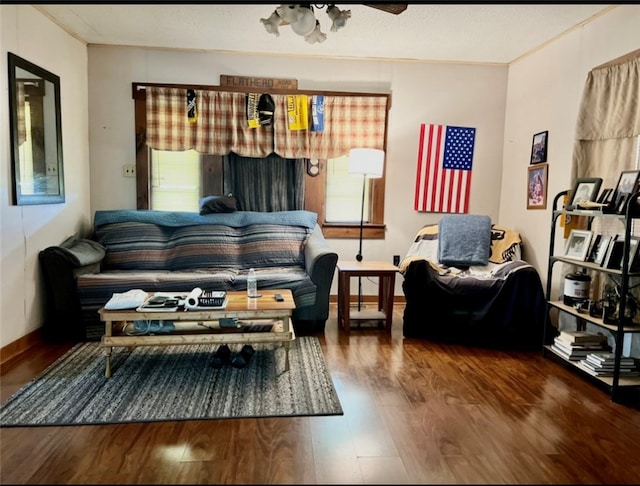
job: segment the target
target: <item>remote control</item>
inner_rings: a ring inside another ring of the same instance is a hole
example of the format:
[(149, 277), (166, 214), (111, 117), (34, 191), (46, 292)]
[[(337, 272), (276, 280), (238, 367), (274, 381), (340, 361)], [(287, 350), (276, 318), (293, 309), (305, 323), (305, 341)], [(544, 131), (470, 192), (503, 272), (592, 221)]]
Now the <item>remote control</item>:
[(284, 300), (284, 299), (280, 293), (276, 293), (274, 296), (275, 300), (279, 302), (283, 302)]

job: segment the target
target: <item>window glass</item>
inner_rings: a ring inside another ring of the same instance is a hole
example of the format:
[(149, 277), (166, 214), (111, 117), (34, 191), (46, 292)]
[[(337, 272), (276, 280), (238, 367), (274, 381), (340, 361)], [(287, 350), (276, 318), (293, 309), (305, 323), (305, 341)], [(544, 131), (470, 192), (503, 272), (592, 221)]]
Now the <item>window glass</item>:
[(200, 154), (194, 150), (184, 151), (162, 151), (151, 149), (151, 209), (173, 211), (199, 211), (200, 187), (201, 159)]
[[(361, 175), (351, 175), (348, 170), (349, 156), (345, 155), (341, 157), (327, 160), (327, 171), (325, 201), (325, 223), (360, 223), (362, 208), (362, 190), (363, 180)], [(369, 196), (371, 181), (367, 180), (365, 185), (364, 222), (370, 222), (370, 196)]]

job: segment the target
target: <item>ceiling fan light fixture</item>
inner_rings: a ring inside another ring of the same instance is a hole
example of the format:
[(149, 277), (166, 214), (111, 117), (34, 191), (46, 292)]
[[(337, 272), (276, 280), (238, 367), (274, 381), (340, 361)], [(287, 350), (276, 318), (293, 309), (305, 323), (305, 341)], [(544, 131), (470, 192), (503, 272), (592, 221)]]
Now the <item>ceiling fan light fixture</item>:
[(348, 19), (351, 18), (351, 10), (340, 10), (337, 6), (333, 5), (329, 5), (327, 9), (327, 13), (328, 17), (332, 20), (332, 26), (330, 30), (334, 33), (345, 26)]
[(261, 18), (260, 21), (264, 25), (266, 32), (279, 36), (279, 32), (278, 27), (282, 22), (281, 18), (275, 10), (268, 19)]
[(317, 43), (321, 43), (325, 41), (327, 37), (320, 29), (320, 23), (316, 19), (316, 24), (314, 30), (309, 34), (305, 36), (305, 41), (310, 44)]
[(297, 21), (291, 23), (291, 27), (293, 31), (297, 34), (301, 36), (306, 36), (310, 34), (314, 31), (316, 27), (317, 21), (311, 8), (310, 7), (298, 6), (300, 14)]

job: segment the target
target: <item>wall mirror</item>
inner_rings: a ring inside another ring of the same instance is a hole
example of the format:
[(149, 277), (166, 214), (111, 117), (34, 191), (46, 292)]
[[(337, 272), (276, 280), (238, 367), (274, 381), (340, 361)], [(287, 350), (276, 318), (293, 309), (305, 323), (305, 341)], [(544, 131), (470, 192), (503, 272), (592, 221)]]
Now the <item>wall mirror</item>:
[(65, 201), (64, 188), (60, 96), (60, 77), (14, 54), (8, 52), (9, 86), (10, 133), (12, 148), (12, 175), (13, 205), (19, 205), (61, 203)]

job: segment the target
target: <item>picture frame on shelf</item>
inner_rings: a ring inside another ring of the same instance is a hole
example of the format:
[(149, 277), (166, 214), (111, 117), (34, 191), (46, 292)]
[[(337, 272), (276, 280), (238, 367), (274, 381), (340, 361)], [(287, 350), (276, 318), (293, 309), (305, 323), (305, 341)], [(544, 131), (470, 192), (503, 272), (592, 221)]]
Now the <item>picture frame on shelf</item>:
[(593, 232), (588, 230), (580, 230), (572, 229), (566, 244), (563, 257), (580, 261), (585, 261), (588, 253)]
[(548, 131), (543, 131), (533, 135), (531, 158), (530, 163), (533, 164), (543, 163), (547, 161)]
[(612, 188), (603, 188), (601, 192), (596, 201), (597, 203), (606, 204), (610, 203), (613, 195), (614, 189)]
[(590, 246), (587, 255), (586, 261), (589, 262), (594, 262), (599, 243), (602, 238), (602, 234), (594, 234), (591, 240)]
[(630, 194), (621, 194), (617, 196), (615, 211), (618, 214), (623, 214), (626, 212), (626, 208), (627, 202), (630, 196)]
[[(627, 268), (627, 272), (631, 272), (636, 270), (638, 265), (636, 261), (638, 254), (638, 250), (640, 246), (640, 237), (631, 236), (629, 239), (629, 256)], [(622, 271), (622, 260), (620, 264), (620, 268)]]
[(601, 178), (577, 178), (571, 191), (569, 197), (569, 201), (567, 207), (568, 210), (576, 209), (579, 205), (579, 203), (588, 202), (595, 202), (599, 192), (603, 179)]
[(621, 263), (624, 246), (624, 240), (619, 238), (617, 234), (612, 240), (610, 244), (602, 266), (608, 269), (619, 269)]
[(528, 166), (527, 193), (527, 209), (546, 209), (547, 203), (547, 192), (548, 170), (548, 164), (539, 164), (537, 165)]
[(601, 267), (607, 254), (608, 249), (613, 237), (609, 235), (602, 235), (598, 242), (596, 248), (594, 249), (594, 253), (593, 262)]
[(640, 170), (626, 170), (621, 172), (612, 198), (613, 205), (616, 213), (621, 214), (625, 212), (627, 200), (631, 194), (637, 191), (638, 185), (640, 178)]

